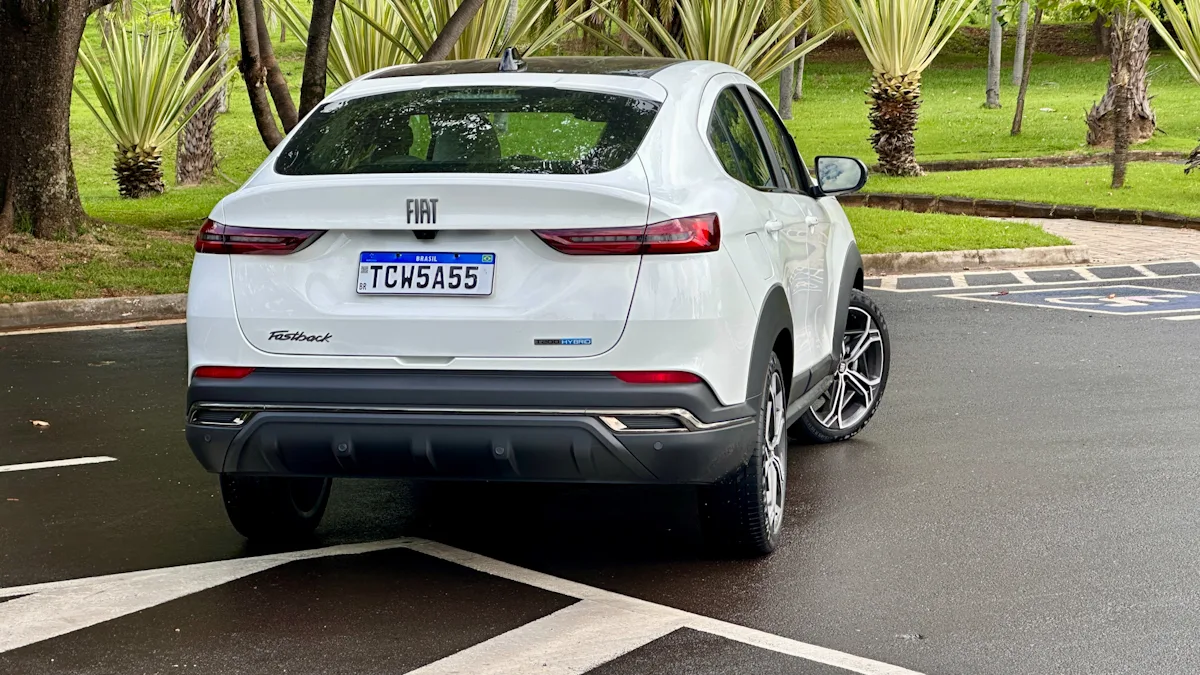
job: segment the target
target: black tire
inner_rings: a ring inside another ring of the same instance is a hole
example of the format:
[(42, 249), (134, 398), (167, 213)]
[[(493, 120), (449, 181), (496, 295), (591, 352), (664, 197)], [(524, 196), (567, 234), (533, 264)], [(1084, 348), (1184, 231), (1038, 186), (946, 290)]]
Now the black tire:
[[(887, 383), (891, 357), (889, 332), (885, 319), (875, 302), (864, 292), (852, 289), (845, 336), (835, 371), (834, 380), (830, 387), (815, 404), (808, 409), (793, 429), (793, 433), (812, 442), (827, 443), (847, 440), (862, 431), (877, 411)], [(835, 411), (839, 386), (849, 393), (846, 405), (852, 412), (844, 417)], [(863, 347), (864, 353), (851, 360), (858, 342), (865, 333), (869, 340)], [(879, 333), (877, 341), (869, 335), (872, 327)]]
[(234, 528), (247, 539), (258, 541), (288, 541), (302, 539), (312, 534), (322, 519), (330, 496), (332, 478), (297, 478), (240, 476), (222, 473), (220, 480), (222, 495), (227, 514)]
[(779, 359), (772, 353), (764, 378), (763, 393), (756, 430), (754, 452), (747, 463), (717, 484), (701, 487), (700, 506), (705, 533), (709, 543), (722, 552), (742, 556), (762, 556), (774, 551), (780, 540), (786, 482), (787, 447), (786, 418), (786, 381)]

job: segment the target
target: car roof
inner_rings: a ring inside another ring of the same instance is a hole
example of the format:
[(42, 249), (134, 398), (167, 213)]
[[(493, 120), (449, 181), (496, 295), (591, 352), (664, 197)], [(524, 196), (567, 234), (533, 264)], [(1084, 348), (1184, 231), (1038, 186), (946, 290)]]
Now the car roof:
[[(584, 56), (556, 56), (552, 57), (532, 57), (522, 60), (521, 72), (551, 74), (611, 75), (650, 78), (663, 69), (685, 61), (677, 59), (653, 57), (606, 57)], [(399, 77), (498, 73), (501, 59), (494, 59), (457, 60), (395, 66), (387, 68), (370, 75), (366, 79), (378, 79)]]

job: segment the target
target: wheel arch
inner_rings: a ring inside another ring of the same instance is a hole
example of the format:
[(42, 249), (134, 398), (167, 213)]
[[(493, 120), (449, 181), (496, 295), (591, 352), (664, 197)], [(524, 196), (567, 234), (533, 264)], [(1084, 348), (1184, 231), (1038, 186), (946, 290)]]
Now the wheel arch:
[(833, 340), (831, 347), (831, 354), (836, 364), (840, 360), (841, 348), (849, 309), (851, 290), (864, 290), (864, 274), (862, 258), (856, 243), (852, 241), (847, 248), (844, 258), (837, 293), (837, 299), (835, 307), (834, 323), (832, 332)]
[(797, 388), (793, 386), (794, 368), (794, 339), (792, 333), (792, 316), (786, 294), (781, 286), (775, 285), (768, 291), (762, 304), (752, 346), (747, 379), (746, 400), (757, 405), (763, 386), (762, 374), (766, 369), (771, 353), (776, 353), (786, 374), (785, 383), (788, 389), (789, 403)]

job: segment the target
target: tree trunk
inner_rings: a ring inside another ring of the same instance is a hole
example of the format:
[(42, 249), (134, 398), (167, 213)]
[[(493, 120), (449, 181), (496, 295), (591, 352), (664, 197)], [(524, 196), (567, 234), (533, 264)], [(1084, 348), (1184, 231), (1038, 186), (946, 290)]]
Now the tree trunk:
[[(1128, 12), (1119, 11), (1113, 14), (1112, 27), (1112, 63), (1116, 66), (1110, 75), (1110, 90), (1114, 93), (1112, 106), (1108, 120), (1113, 144), (1112, 163), (1113, 168), (1111, 186), (1115, 189), (1123, 187), (1125, 179), (1133, 111), (1131, 85), (1134, 75), (1133, 69), (1136, 65), (1136, 52), (1147, 39), (1148, 22)], [(1139, 28), (1138, 23), (1145, 24)], [(1144, 59), (1141, 64), (1144, 69)]]
[(332, 23), (337, 0), (314, 0), (306, 51), (302, 79), (299, 116), (303, 118), (325, 97), (327, 85), (328, 47)]
[(1033, 56), (1036, 50), (1038, 35), (1044, 10), (1039, 6), (1035, 12), (1032, 31), (1024, 64), (1011, 131), (1011, 135), (1015, 136), (1020, 134), (1022, 129), (1024, 106), (1031, 72)]
[(1200, 169), (1200, 146), (1198, 146), (1187, 156), (1184, 172), (1187, 174), (1194, 170)]
[[(779, 99), (778, 109), (780, 116), (783, 120), (788, 120), (792, 119), (792, 109), (794, 86), (794, 63), (786, 67), (780, 72)], [(786, 49), (789, 51), (795, 47), (795, 38), (788, 41)]]
[[(177, 143), (176, 180), (179, 185), (198, 185), (215, 173), (216, 161), (213, 145), (213, 134), (219, 102), (214, 96), (202, 106), (196, 115), (187, 122), (179, 134)], [(220, 38), (228, 31), (230, 16), (228, 0), (180, 0), (179, 5), (180, 19), (185, 41), (190, 45), (199, 44), (187, 71), (188, 78), (198, 71), (209, 58), (219, 58)], [(211, 88), (221, 75), (215, 72), (206, 85), (206, 89)]]
[(1020, 6), (1013, 62), (1012, 85), (1020, 85), (1023, 78), (1029, 14), (1029, 0), (1022, 0)]
[[(796, 63), (796, 68), (795, 85), (793, 97), (794, 102), (802, 99), (803, 93), (803, 86), (805, 67), (806, 55), (800, 58)], [(809, 39), (808, 27), (804, 27), (798, 37), (798, 39), (801, 44)]]
[(298, 114), (286, 79), (282, 72), (274, 55), (271, 38), (261, 0), (254, 0), (258, 38), (257, 46), (259, 51), (259, 57), (266, 74), (266, 84), (285, 133), (290, 132), (298, 122)]
[(283, 139), (271, 109), (268, 94), (265, 86), (267, 72), (259, 56), (258, 34), (255, 4), (254, 0), (237, 0), (237, 5), (241, 53), (239, 69), (246, 84), (251, 107), (260, 136), (268, 149), (273, 150)]
[(1105, 14), (1098, 12), (1093, 21), (1093, 34), (1095, 41), (1097, 55), (1103, 55), (1110, 54), (1111, 50), (1111, 30), (1108, 24), (1108, 18)]
[(1000, 22), (1000, 9), (1002, 0), (991, 0), (988, 63), (987, 83), (985, 107), (993, 109), (1000, 108), (1000, 78), (1001, 64), (1002, 30)]
[[(218, 101), (217, 108), (217, 113), (222, 114), (228, 112), (229, 108), (229, 82), (227, 79), (220, 87), (219, 92), (213, 97)], [(230, 46), (229, 35), (227, 30), (222, 36), (219, 46), (219, 59), (223, 67), (228, 65)]]
[(428, 50), (420, 59), (421, 63), (445, 60), (450, 54), (467, 26), (484, 4), (484, 0), (463, 0), (445, 25)]
[(1134, 12), (1117, 12), (1112, 17), (1111, 39), (1110, 73), (1107, 90), (1104, 96), (1088, 113), (1086, 119), (1088, 130), (1086, 141), (1091, 146), (1110, 146), (1114, 141), (1111, 118), (1115, 115), (1119, 81), (1125, 76), (1129, 104), (1128, 111), (1123, 118), (1131, 143), (1140, 143), (1150, 139), (1156, 128), (1156, 119), (1148, 93), (1147, 68), (1149, 56), (1149, 21)]
[(73, 74), (86, 18), (91, 12), (109, 3), (102, 0), (40, 0), (36, 2), (0, 0), (0, 107), (0, 235), (18, 229), (30, 231), (37, 238), (72, 238), (87, 217), (82, 208), (73, 169), (69, 131)]
[(875, 132), (869, 137), (879, 159), (879, 171), (885, 175), (898, 176), (918, 176), (924, 174), (915, 159), (915, 142), (914, 138), (920, 101), (920, 72), (898, 77), (892, 77), (882, 73), (875, 73), (869, 93), (870, 99), (869, 121)]

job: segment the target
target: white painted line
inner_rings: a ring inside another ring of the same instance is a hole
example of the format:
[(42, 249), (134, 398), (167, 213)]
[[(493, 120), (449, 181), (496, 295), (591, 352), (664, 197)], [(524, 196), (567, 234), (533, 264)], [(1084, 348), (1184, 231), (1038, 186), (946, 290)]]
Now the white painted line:
[[(891, 285), (881, 285), (880, 289), (898, 293), (944, 292), (949, 287), (900, 289), (894, 288), (899, 278), (915, 278), (927, 276), (945, 276), (945, 274), (937, 275), (923, 275), (906, 275), (902, 277), (886, 277), (882, 279), (891, 281)], [(1071, 281), (1058, 281), (1036, 282), (1029, 278), (1028, 282), (1021, 280), (1021, 285), (1038, 286), (1061, 286), (1066, 287), (1085, 284), (1096, 283), (1096, 281), (1084, 279)], [(1112, 283), (1132, 281), (1145, 281), (1148, 277), (1139, 275), (1139, 276), (1108, 279), (1102, 279), (1103, 282)], [(1169, 275), (1155, 275), (1151, 273), (1154, 279), (1169, 279), (1200, 276), (1200, 273), (1188, 273)], [(1015, 285), (1011, 283), (971, 286), (972, 289), (986, 289), (1011, 287)], [(1012, 270), (1007, 270), (998, 272), (1009, 272), (1020, 280), (1028, 275), (1023, 272)], [(1135, 267), (1131, 265), (1115, 265), (1113, 266)]]
[(623, 607), (613, 603), (584, 600), (561, 610), (413, 671), (409, 675), (523, 675), (534, 672), (540, 675), (580, 675), (683, 627), (680, 618), (668, 613), (639, 611), (640, 607)]
[(897, 277), (889, 276), (889, 277), (880, 277), (880, 284), (879, 288), (882, 290), (897, 291)]
[(134, 330), (160, 326), (176, 325), (186, 323), (186, 319), (166, 319), (140, 322), (59, 327), (17, 330), (5, 332), (0, 331), (0, 337), (26, 335), (85, 331), (123, 329)]
[(111, 462), (117, 461), (117, 459), (109, 456), (94, 456), (77, 458), (7, 465), (0, 465), (0, 473), (34, 470), (52, 468), (84, 465)]
[(1163, 320), (1174, 321), (1189, 321), (1200, 320), (1200, 313), (1195, 315), (1182, 316), (1158, 317)]
[(1141, 273), (1147, 277), (1159, 277), (1158, 274), (1150, 270), (1143, 265), (1137, 264), (1132, 264), (1128, 266), (1137, 271)]
[(1087, 281), (1105, 281), (1086, 268), (1078, 267), (1071, 269), (1074, 271)]
[(964, 273), (950, 273), (949, 276), (953, 288), (968, 288)]
[(1011, 273), (1021, 285), (1033, 285), (1037, 283), (1030, 277), (1026, 271), (1020, 270), (1013, 270)]
[[(1195, 312), (1196, 308), (1137, 311), (1133, 312), (1119, 312), (1100, 309), (1095, 306), (1077, 306), (1033, 304), (999, 299), (997, 298), (1032, 293), (1044, 293), (1059, 290), (1075, 290), (1069, 287), (1058, 289), (1035, 289), (1006, 292), (1006, 296), (999, 296), (993, 293), (944, 294), (935, 297), (968, 300), (989, 303), (1020, 306), (1035, 309), (1064, 310), (1118, 316), (1130, 316), (1134, 317), (1150, 315), (1173, 314)], [(1159, 293), (1200, 295), (1200, 291), (1169, 289), (1122, 284), (1123, 285), (1093, 287), (1089, 289), (1077, 289), (1081, 291), (1089, 290), (1102, 291), (1113, 289), (1130, 289), (1154, 291)], [(1177, 299), (1183, 295), (1176, 295)]]
[(921, 675), (915, 671), (570, 581), (428, 540), (405, 538), (347, 545), (0, 589), (0, 598), (14, 598), (0, 604), (0, 653), (79, 630), (298, 560), (405, 548), (494, 576), (575, 598), (582, 602), (422, 668), (422, 675), (457, 673), (582, 673), (584, 665), (606, 656), (611, 659), (678, 628), (690, 628), (781, 653), (867, 675)]

